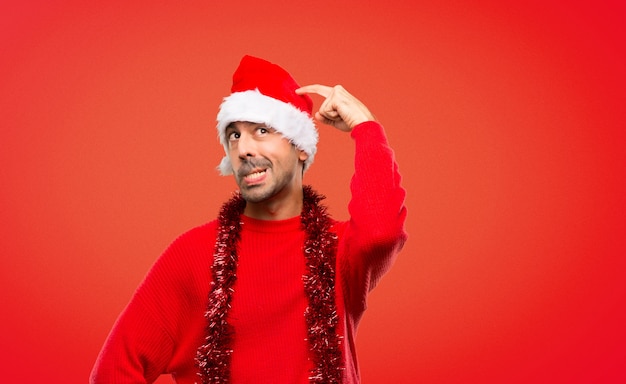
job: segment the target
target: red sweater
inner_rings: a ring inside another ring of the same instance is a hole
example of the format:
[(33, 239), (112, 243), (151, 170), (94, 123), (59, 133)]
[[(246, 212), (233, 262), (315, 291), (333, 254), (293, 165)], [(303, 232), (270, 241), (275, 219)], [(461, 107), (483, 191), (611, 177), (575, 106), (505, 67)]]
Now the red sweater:
[[(217, 222), (213, 221), (189, 231), (174, 241), (153, 266), (116, 322), (101, 351), (91, 376), (91, 383), (151, 383), (161, 374), (171, 373), (177, 383), (194, 383), (199, 379), (194, 359), (198, 346), (203, 344), (206, 320), (204, 316), (211, 279), (210, 269), (217, 230)], [(302, 280), (305, 268), (302, 246), (304, 239), (299, 217), (281, 221), (260, 221), (243, 216), (236, 284), (229, 319), (235, 330), (231, 368), (231, 383), (308, 383), (308, 374), (312, 364), (309, 358), (304, 313), (307, 303)], [(400, 185), (400, 176), (382, 127), (373, 121), (356, 126), (351, 134), (355, 142), (355, 172), (350, 185), (352, 196), (349, 206), (350, 221), (334, 223), (332, 230), (338, 234), (336, 302), (340, 319), (339, 326), (345, 362), (345, 384), (359, 383), (354, 336), (365, 307), (367, 295), (392, 264), (406, 237), (404, 226), (406, 211), (404, 204), (405, 192)]]

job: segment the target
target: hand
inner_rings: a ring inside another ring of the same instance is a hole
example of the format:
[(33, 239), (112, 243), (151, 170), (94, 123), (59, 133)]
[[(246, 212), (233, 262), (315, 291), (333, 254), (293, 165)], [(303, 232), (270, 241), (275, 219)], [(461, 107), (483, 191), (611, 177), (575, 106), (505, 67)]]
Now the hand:
[(325, 124), (333, 126), (342, 131), (349, 132), (357, 125), (366, 121), (376, 120), (372, 114), (364, 104), (353, 96), (340, 85), (332, 87), (316, 84), (301, 87), (295, 91), (298, 94), (317, 94), (325, 98), (319, 109), (315, 114), (315, 119)]

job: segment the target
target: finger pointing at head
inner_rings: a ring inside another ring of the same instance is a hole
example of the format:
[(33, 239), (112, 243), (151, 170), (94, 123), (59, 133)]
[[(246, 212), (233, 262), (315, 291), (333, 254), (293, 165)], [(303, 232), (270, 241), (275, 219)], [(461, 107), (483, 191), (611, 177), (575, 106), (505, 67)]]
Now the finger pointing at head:
[(331, 95), (333, 88), (328, 86), (317, 84), (312, 84), (314, 85), (309, 85), (301, 87), (295, 90), (296, 94), (317, 94), (325, 98), (327, 98)]

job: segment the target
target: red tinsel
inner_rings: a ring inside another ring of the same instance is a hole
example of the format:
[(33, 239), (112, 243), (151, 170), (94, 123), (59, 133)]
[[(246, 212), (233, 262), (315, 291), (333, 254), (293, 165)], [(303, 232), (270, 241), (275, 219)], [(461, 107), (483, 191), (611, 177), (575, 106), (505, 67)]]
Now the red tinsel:
[[(312, 360), (314, 365), (309, 378), (310, 383), (341, 383), (343, 371), (343, 357), (340, 348), (341, 337), (337, 335), (338, 317), (335, 299), (335, 266), (337, 242), (337, 236), (330, 231), (331, 221), (324, 206), (318, 203), (325, 198), (313, 191), (311, 187), (305, 185), (301, 223), (306, 234), (303, 251), (306, 262), (307, 272), (303, 277), (304, 291), (309, 302), (304, 314), (308, 329), (307, 339)], [(218, 217), (219, 225), (213, 264), (211, 268), (213, 280), (208, 298), (208, 306), (205, 315), (207, 322), (205, 343), (198, 348), (196, 359), (202, 384), (226, 384), (230, 382), (230, 364), (232, 351), (232, 341), (235, 331), (228, 321), (228, 312), (233, 297), (238, 257), (236, 250), (241, 233), (241, 215), (245, 207), (245, 201), (241, 195), (237, 194), (223, 206)]]

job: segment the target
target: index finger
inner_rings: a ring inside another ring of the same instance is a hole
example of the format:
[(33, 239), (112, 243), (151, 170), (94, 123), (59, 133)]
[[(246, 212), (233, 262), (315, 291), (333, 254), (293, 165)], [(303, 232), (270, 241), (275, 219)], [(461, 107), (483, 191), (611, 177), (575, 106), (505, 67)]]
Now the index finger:
[(295, 90), (296, 94), (308, 94), (312, 93), (317, 94), (326, 98), (327, 98), (331, 95), (332, 91), (332, 87), (327, 86), (318, 84), (311, 84), (313, 85), (309, 85), (301, 87)]

